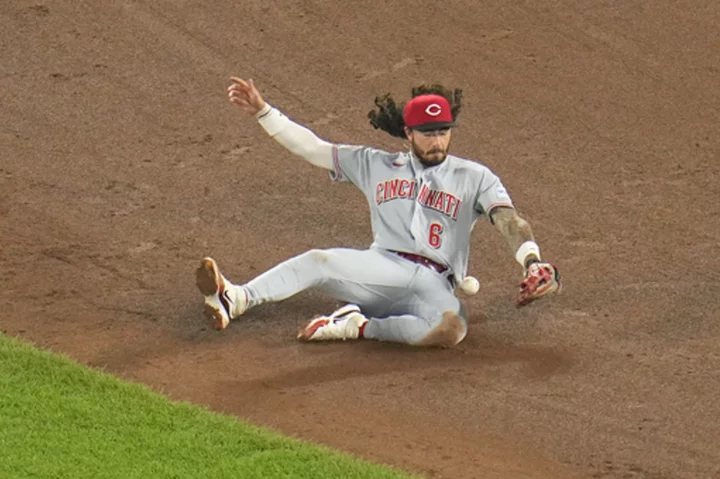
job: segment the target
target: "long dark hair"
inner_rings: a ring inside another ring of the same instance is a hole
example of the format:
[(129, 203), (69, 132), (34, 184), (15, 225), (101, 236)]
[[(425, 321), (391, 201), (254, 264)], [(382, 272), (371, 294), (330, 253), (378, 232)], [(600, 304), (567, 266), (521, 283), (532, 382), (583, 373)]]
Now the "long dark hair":
[[(404, 129), (405, 125), (403, 115), (404, 103), (397, 105), (391, 94), (389, 93), (376, 97), (374, 101), (376, 108), (368, 112), (368, 116), (370, 123), (375, 129), (379, 129), (395, 137), (404, 139), (406, 136)], [(462, 103), (462, 89), (449, 90), (440, 84), (424, 84), (411, 89), (411, 98), (421, 95), (428, 94), (437, 94), (446, 98), (451, 106), (451, 113), (454, 121), (456, 121), (461, 109)]]

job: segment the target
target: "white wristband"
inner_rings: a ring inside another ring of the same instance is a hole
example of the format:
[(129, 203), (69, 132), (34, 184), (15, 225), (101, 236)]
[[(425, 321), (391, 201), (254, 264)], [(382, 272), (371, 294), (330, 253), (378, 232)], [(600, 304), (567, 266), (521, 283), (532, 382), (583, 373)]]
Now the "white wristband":
[(266, 102), (264, 107), (255, 114), (256, 119), (260, 119), (268, 113), (269, 113), (272, 108), (271, 105)]
[(533, 241), (526, 241), (519, 247), (516, 253), (515, 258), (517, 262), (521, 264), (523, 268), (527, 265), (525, 263), (528, 256), (532, 254), (539, 260), (541, 260), (539, 246)]

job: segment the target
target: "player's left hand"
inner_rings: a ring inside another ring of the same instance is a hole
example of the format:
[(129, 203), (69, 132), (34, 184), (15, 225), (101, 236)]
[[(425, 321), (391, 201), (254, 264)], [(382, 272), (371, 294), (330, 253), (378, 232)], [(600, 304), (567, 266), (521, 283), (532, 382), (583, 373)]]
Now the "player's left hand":
[(255, 85), (252, 79), (246, 81), (237, 77), (231, 77), (232, 84), (228, 87), (227, 91), (229, 101), (236, 104), (249, 113), (254, 115), (265, 107), (265, 102)]
[(550, 263), (538, 262), (529, 265), (526, 271), (525, 277), (520, 286), (520, 291), (516, 301), (517, 307), (522, 307), (546, 295), (560, 292), (562, 285), (560, 279), (560, 275), (556, 267)]

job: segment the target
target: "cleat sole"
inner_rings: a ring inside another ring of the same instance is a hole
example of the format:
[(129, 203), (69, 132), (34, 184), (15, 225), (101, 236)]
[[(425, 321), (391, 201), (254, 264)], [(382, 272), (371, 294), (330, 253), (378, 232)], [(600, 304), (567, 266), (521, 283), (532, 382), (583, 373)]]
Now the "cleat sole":
[(216, 264), (212, 259), (206, 258), (202, 260), (200, 267), (196, 271), (196, 284), (201, 293), (205, 296), (209, 296), (219, 293), (219, 281)]

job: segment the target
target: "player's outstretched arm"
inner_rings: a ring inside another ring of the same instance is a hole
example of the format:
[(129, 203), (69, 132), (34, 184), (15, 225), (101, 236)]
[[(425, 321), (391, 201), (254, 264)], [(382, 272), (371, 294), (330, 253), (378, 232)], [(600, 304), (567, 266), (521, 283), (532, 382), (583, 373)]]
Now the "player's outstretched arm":
[(227, 88), (229, 102), (236, 104), (245, 111), (255, 116), (260, 124), (268, 134), (291, 152), (300, 156), (313, 165), (334, 171), (333, 152), (333, 145), (319, 138), (310, 130), (292, 121), (275, 108), (266, 103), (252, 80), (246, 81), (236, 77), (231, 77), (232, 84)]
[(534, 239), (529, 223), (519, 216), (513, 208), (505, 207), (498, 207), (489, 212), (496, 227), (504, 237), (514, 252), (516, 260), (523, 266), (524, 278), (520, 286), (520, 291), (515, 304), (519, 307), (524, 306), (548, 294), (559, 292), (561, 288), (560, 277), (558, 270), (553, 264), (542, 261), (539, 248)]

